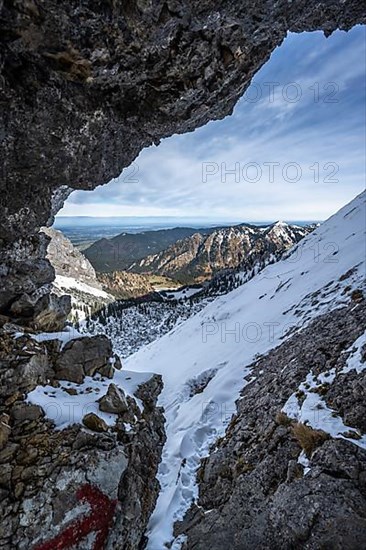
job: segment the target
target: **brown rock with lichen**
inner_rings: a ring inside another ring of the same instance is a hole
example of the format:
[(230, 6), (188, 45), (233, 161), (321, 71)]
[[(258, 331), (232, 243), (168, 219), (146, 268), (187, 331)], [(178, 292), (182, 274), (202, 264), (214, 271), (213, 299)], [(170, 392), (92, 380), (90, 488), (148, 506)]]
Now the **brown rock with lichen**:
[(108, 426), (104, 420), (94, 413), (89, 413), (83, 417), (83, 423), (86, 427), (95, 432), (107, 432), (108, 430)]

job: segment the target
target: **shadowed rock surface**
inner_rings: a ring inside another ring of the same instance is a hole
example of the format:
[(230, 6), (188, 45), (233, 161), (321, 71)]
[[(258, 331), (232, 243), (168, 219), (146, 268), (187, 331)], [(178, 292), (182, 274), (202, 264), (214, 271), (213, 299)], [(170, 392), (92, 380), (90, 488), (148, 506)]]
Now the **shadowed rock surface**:
[(302, 448), (294, 435), (290, 419), (279, 414), (287, 400), (311, 371), (317, 375), (333, 369), (338, 373), (334, 381), (319, 388), (326, 405), (338, 414), (353, 431), (359, 429), (364, 432), (366, 389), (366, 369), (358, 374), (353, 370), (345, 374), (341, 373), (349, 354), (345, 352), (363, 332), (366, 307), (365, 302), (323, 316), (252, 365), (251, 382), (245, 386), (237, 403), (237, 410), (223, 438), (217, 444), (208, 458), (204, 459), (198, 472), (199, 492), (198, 505), (193, 505), (183, 521), (176, 525), (176, 534), (187, 534), (188, 539), (183, 548), (187, 550), (223, 549), (248, 550), (258, 548), (272, 550), (300, 548), (311, 549), (327, 548), (356, 550), (362, 547), (361, 541), (366, 540), (366, 450), (355, 445), (355, 441), (344, 439), (322, 438), (320, 445), (312, 453), (309, 464), (310, 471), (305, 474), (304, 467), (298, 460)]
[(37, 289), (53, 280), (53, 271), (45, 260), (46, 237), (35, 234), (40, 226), (48, 225), (71, 189), (91, 189), (116, 177), (130, 164), (142, 149), (176, 132), (183, 133), (231, 113), (236, 102), (248, 86), (254, 74), (268, 59), (271, 53), (284, 39), (288, 31), (296, 32), (322, 30), (328, 35), (337, 28), (347, 30), (356, 24), (365, 22), (365, 6), (356, 0), (336, 1), (301, 0), (297, 2), (217, 1), (141, 0), (134, 2), (49, 1), (46, 5), (36, 0), (21, 0), (17, 2), (0, 2), (0, 32), (1, 178), (0, 283), (0, 310), (6, 313), (19, 295), (36, 293)]
[(102, 285), (98, 282), (96, 273), (93, 267), (83, 254), (79, 251), (63, 233), (53, 228), (42, 227), (42, 232), (52, 239), (49, 243), (47, 251), (47, 258), (55, 270), (55, 274), (61, 276), (75, 279), (79, 282), (87, 284), (100, 290)]

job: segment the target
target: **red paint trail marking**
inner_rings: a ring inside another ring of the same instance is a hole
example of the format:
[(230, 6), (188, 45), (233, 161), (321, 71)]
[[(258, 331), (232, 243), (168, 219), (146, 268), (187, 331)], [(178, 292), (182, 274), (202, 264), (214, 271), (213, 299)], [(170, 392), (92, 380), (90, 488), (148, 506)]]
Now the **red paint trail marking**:
[(77, 500), (89, 503), (91, 510), (90, 514), (86, 517), (78, 518), (56, 537), (48, 541), (39, 544), (32, 550), (65, 550), (79, 543), (91, 532), (95, 532), (96, 534), (93, 550), (104, 550), (106, 540), (112, 523), (117, 500), (111, 500), (97, 488), (90, 485), (83, 485), (76, 493)]

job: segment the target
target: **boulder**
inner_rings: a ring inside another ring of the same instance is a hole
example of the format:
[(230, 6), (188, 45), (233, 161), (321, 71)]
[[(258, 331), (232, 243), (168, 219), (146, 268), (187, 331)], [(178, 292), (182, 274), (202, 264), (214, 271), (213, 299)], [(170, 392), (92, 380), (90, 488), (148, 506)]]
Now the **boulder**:
[(0, 397), (6, 405), (10, 405), (22, 396), (23, 393), (27, 393), (33, 390), (39, 384), (46, 385), (54, 375), (45, 347), (28, 336), (25, 335), (13, 340), (10, 335), (2, 334), (0, 337)]
[(109, 363), (104, 366), (98, 369), (98, 373), (102, 376), (107, 378), (112, 379), (114, 374), (114, 369), (111, 363)]
[(58, 331), (63, 329), (67, 317), (71, 310), (71, 297), (68, 295), (57, 296), (54, 294), (49, 294), (43, 298), (42, 303), (39, 304), (38, 309), (35, 313), (34, 320), (32, 324), (37, 330), (50, 331)]
[(84, 416), (83, 421), (84, 426), (95, 432), (107, 432), (108, 430), (108, 426), (104, 420), (94, 413), (88, 413), (88, 414)]
[(11, 416), (15, 424), (21, 423), (26, 420), (31, 420), (29, 421), (37, 420), (44, 416), (43, 410), (40, 406), (26, 403), (24, 402), (15, 403), (11, 410)]
[(57, 361), (55, 369), (57, 379), (65, 380), (79, 384), (83, 383), (85, 377), (83, 367), (81, 363), (72, 360), (71, 354), (65, 354)]
[(156, 405), (159, 396), (162, 390), (163, 386), (162, 375), (154, 374), (148, 381), (144, 383), (139, 385), (135, 394), (143, 403), (145, 408), (149, 409), (153, 409)]
[(109, 339), (103, 335), (92, 337), (85, 337), (72, 340), (65, 345), (55, 365), (56, 378), (62, 379), (81, 384), (86, 376), (92, 376), (98, 372), (104, 376), (113, 377), (113, 365), (109, 362), (112, 355), (112, 345)]
[(109, 413), (115, 413), (117, 414), (127, 412), (128, 408), (128, 404), (123, 390), (118, 388), (115, 384), (111, 383), (108, 388), (107, 392), (99, 401), (99, 407), (101, 411)]

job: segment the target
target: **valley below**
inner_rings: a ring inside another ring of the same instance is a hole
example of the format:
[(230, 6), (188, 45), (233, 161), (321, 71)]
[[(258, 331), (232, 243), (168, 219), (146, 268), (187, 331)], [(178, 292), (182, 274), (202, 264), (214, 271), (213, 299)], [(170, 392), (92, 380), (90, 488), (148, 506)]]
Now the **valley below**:
[[(248, 253), (232, 228), (224, 229), (245, 257), (235, 256), (235, 267), (219, 270), (203, 283), (181, 287), (178, 280), (171, 279), (173, 288), (145, 287), (147, 276), (129, 271), (98, 274), (88, 262), (100, 300), (97, 307), (90, 308), (85, 296), (70, 285), (74, 313), (81, 313), (72, 329), (80, 336), (108, 335), (115, 351), (124, 361), (124, 368), (131, 380), (148, 370), (162, 376), (163, 386), (157, 403), (164, 409), (166, 438), (158, 473), (161, 490), (149, 524), (147, 548), (154, 550), (172, 544), (171, 548), (206, 548), (207, 540), (212, 548), (219, 550), (230, 540), (230, 548), (254, 547), (275, 548), (266, 528), (257, 523), (262, 514), (290, 548), (304, 536), (297, 526), (306, 521), (308, 538), (314, 541), (314, 548), (328, 543), (327, 518), (313, 525), (315, 510), (330, 506), (326, 492), (332, 491), (337, 507), (331, 506), (335, 537), (341, 537), (338, 527), (339, 517), (349, 515), (350, 527), (342, 532), (343, 541), (351, 547), (363, 503), (361, 488), (350, 480), (345, 497), (340, 497), (344, 488), (336, 475), (351, 462), (360, 472), (366, 467), (364, 414), (365, 308), (365, 260), (362, 249), (365, 197), (364, 193), (320, 226), (294, 230), (282, 222), (256, 231), (267, 240), (256, 238)], [(142, 294), (121, 299), (109, 285), (110, 277), (126, 289), (126, 280), (132, 278)], [(287, 510), (288, 499), (297, 499), (305, 492), (312, 505), (296, 506), (290, 525), (283, 525), (282, 507)], [(334, 452), (341, 453), (334, 464), (334, 482), (329, 478), (327, 462)], [(341, 388), (352, 388), (354, 408), (346, 404), (349, 394)], [(241, 503), (240, 491), (250, 496), (246, 506)], [(157, 257), (172, 257), (171, 246)], [(186, 248), (186, 238), (172, 246)], [(186, 264), (190, 274), (193, 261), (190, 257)], [(252, 514), (253, 501), (261, 512)], [(320, 482), (323, 490), (319, 493), (313, 487)], [(244, 516), (236, 514), (243, 507), (248, 510)], [(62, 276), (56, 275), (56, 286)], [(306, 425), (306, 434), (299, 429)]]
[[(241, 225), (232, 227), (206, 229), (208, 234), (190, 228), (158, 230), (132, 234), (124, 233), (111, 239), (98, 241), (85, 251), (80, 251), (59, 231), (52, 229), (42, 229), (51, 239), (48, 249), (48, 257), (56, 272), (54, 292), (59, 295), (66, 293), (71, 296), (72, 306), (70, 322), (83, 332), (90, 334), (105, 334), (112, 339), (116, 350), (122, 357), (126, 357), (167, 332), (199, 311), (219, 295), (225, 294), (243, 284), (253, 277), (267, 265), (276, 261), (293, 245), (315, 229), (316, 225), (292, 226), (280, 221), (268, 226)], [(117, 255), (138, 257), (123, 271), (108, 271)], [(154, 248), (159, 249), (168, 246), (157, 254), (139, 258), (141, 254), (149, 252)], [(183, 233), (191, 236), (181, 238)], [(182, 286), (183, 280), (189, 283)]]

